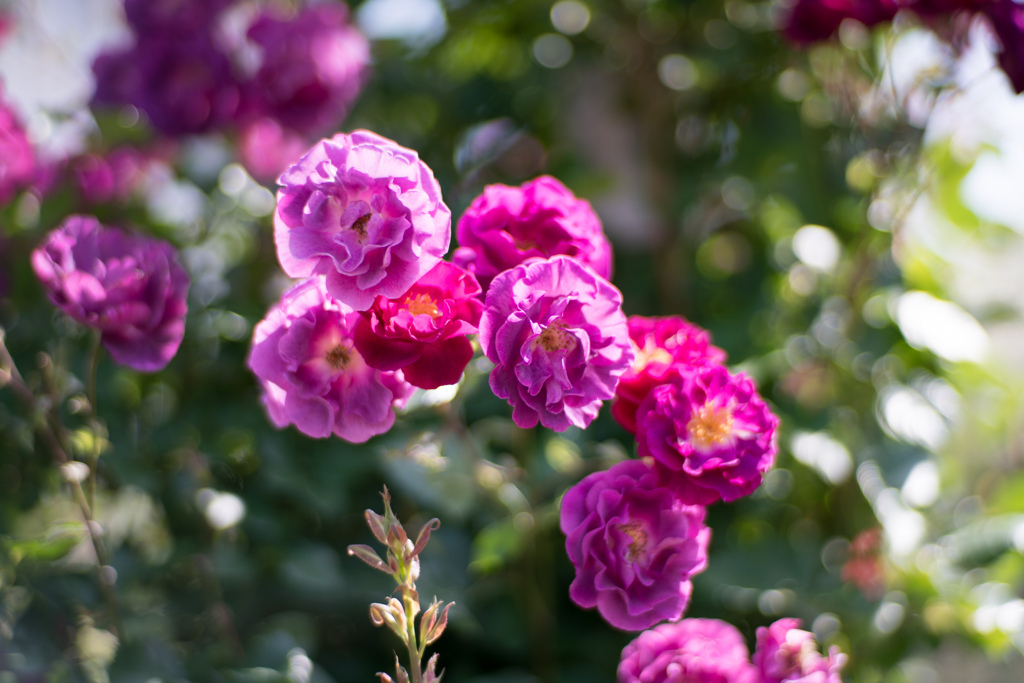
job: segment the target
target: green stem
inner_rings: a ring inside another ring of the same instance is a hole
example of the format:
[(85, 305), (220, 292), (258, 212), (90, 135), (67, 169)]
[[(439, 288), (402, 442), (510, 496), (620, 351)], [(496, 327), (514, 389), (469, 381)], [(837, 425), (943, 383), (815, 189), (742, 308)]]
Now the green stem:
[(416, 604), (410, 593), (403, 589), (403, 599), (407, 620), (407, 627), (406, 639), (410, 663), (409, 672), (411, 676), (411, 683), (421, 683), (422, 674), (421, 667), (422, 648), (417, 646), (417, 641), (415, 625), (414, 608)]
[(87, 393), (90, 410), (90, 421), (93, 435), (91, 452), (88, 457), (89, 472), (87, 480), (87, 498), (91, 507), (95, 506), (96, 482), (96, 471), (98, 464), (101, 440), (98, 408), (96, 396), (97, 392), (97, 373), (101, 349), (101, 339), (99, 331), (93, 333), (93, 342), (89, 365), (87, 381)]

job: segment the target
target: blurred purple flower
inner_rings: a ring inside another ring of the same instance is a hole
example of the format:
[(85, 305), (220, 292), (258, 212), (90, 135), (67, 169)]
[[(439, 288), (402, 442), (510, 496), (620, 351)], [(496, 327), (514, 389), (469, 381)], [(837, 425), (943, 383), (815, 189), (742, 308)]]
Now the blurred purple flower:
[(897, 0), (798, 0), (782, 18), (783, 31), (790, 40), (800, 44), (806, 44), (826, 39), (835, 33), (845, 19), (855, 20), (869, 27), (891, 19), (895, 16), (901, 5)]
[(722, 621), (713, 619), (685, 619), (676, 623), (662, 624), (641, 634), (623, 650), (618, 670), (617, 683), (657, 683), (683, 681), (690, 683), (760, 683), (758, 670), (750, 663), (744, 638), (736, 628)]
[(0, 99), (0, 205), (7, 203), (13, 197), (17, 190), (32, 184), (36, 179), (37, 172), (35, 154), (23, 128), (12, 109)]
[(759, 396), (752, 381), (743, 374), (733, 376), (721, 365), (707, 365), (676, 376), (652, 390), (637, 411), (637, 444), (640, 457), (653, 456), (668, 471), (674, 474), (678, 491), (685, 502), (707, 504), (720, 500), (731, 501), (751, 493), (761, 484), (763, 474), (773, 465), (776, 448), (774, 436), (778, 421)]
[(612, 407), (612, 414), (622, 426), (632, 433), (636, 433), (636, 410), (654, 387), (664, 383), (671, 377), (699, 365), (724, 362), (726, 356), (725, 352), (711, 344), (708, 332), (678, 316), (654, 317), (630, 316), (628, 320), (629, 337), (635, 352), (635, 359), (631, 368), (624, 373), (620, 379)]
[(172, 32), (181, 35), (185, 35), (199, 31), (207, 31), (219, 14), (232, 4), (233, 0), (124, 0), (125, 18), (136, 34), (146, 37), (164, 35)]
[(557, 256), (548, 260), (532, 260), (497, 276), (487, 294), (484, 313), (480, 325), (480, 342), (485, 355), (497, 365), (490, 373), (490, 385), (496, 396), (507, 399), (513, 407), (513, 419), (518, 426), (528, 428), (540, 423), (559, 432), (573, 426), (586, 427), (596, 416), (603, 401), (612, 398), (619, 377), (633, 362), (620, 291), (585, 265), (567, 256)]
[(130, 147), (122, 147), (112, 151), (105, 155), (87, 154), (72, 161), (71, 166), (72, 179), (81, 196), (87, 203), (94, 204), (127, 200), (138, 187), (143, 178), (144, 167), (148, 160), (144, 154)]
[(578, 199), (561, 182), (550, 176), (542, 176), (517, 187), (498, 184), (488, 186), (470, 205), (458, 222), (457, 232), (459, 247), (453, 254), (453, 262), (474, 273), (486, 291), (495, 276), (532, 258), (547, 258), (561, 254), (570, 256), (591, 267), (597, 274), (606, 279), (611, 278), (612, 260), (611, 246), (603, 233), (601, 222), (587, 201)]
[(52, 231), (31, 256), (32, 266), (54, 304), (77, 321), (100, 331), (103, 343), (117, 363), (145, 372), (154, 372), (166, 366), (176, 353), (183, 338), (187, 305), (188, 276), (177, 260), (176, 250), (166, 242), (105, 227), (92, 216), (71, 216), (58, 228)]
[(1024, 92), (1024, 6), (1009, 1), (990, 4), (983, 13), (989, 20), (1000, 43), (1000, 50), (997, 56), (1000, 67), (1006, 74), (1015, 92), (1019, 93)]
[(327, 291), (323, 277), (313, 277), (291, 288), (256, 327), (248, 363), (264, 389), (263, 400), (272, 423), (280, 429), (293, 423), (303, 434), (323, 439), (332, 433), (350, 442), (360, 443), (389, 430), (395, 419), (393, 405), (402, 406), (414, 390), (399, 372), (384, 372), (369, 367), (354, 346), (352, 336), (363, 317), (347, 305), (332, 298)]
[(305, 138), (294, 132), (283, 128), (273, 119), (264, 117), (250, 121), (243, 125), (239, 133), (238, 151), (241, 161), (251, 175), (257, 180), (264, 183), (273, 183), (283, 171), (298, 161), (309, 148), (309, 143)]
[(262, 13), (248, 30), (248, 38), (262, 48), (262, 63), (248, 86), (251, 104), (260, 114), (274, 118), (284, 126), (300, 133), (317, 134), (336, 127), (345, 116), (367, 80), (370, 60), (370, 43), (355, 27), (347, 23), (348, 13), (346, 5), (339, 3), (326, 3), (305, 7), (293, 18), (284, 18), (272, 11)]
[(560, 525), (567, 537), (566, 550), (577, 571), (570, 588), (570, 597), (583, 608), (595, 608), (612, 626), (625, 630), (642, 630), (662, 621), (679, 619), (688, 605), (692, 589), (690, 578), (706, 568), (710, 530), (704, 524), (705, 509), (700, 506), (682, 504), (670, 489), (660, 485), (658, 476), (648, 464), (635, 459), (616, 464), (609, 470), (591, 474), (567, 492), (562, 499)]
[(417, 153), (369, 131), (356, 131), (320, 141), (281, 176), (274, 222), (278, 257), (284, 271), (292, 277), (326, 276), (326, 287), (333, 297), (357, 310), (367, 310), (378, 295), (397, 300), (445, 255), (450, 241), (451, 215), (441, 196), (441, 190), (430, 169), (418, 158)]
[(846, 656), (833, 646), (827, 659), (819, 653), (817, 644), (812, 633), (800, 629), (801, 620), (788, 618), (779, 620), (767, 627), (757, 628), (757, 641), (752, 663), (760, 670), (762, 683), (842, 683), (840, 672), (846, 661)]
[(156, 129), (167, 136), (200, 133), (222, 126), (232, 120), (240, 105), (240, 89), (234, 78), (229, 60), (214, 44), (208, 33), (198, 31), (181, 35), (171, 33), (140, 37), (134, 46), (126, 50), (101, 54), (92, 65), (98, 86), (93, 99), (95, 104), (116, 106), (130, 104), (145, 112)]
[(466, 335), (476, 334), (483, 306), (478, 297), (480, 290), (478, 283), (471, 274), (448, 262), (440, 262), (401, 297), (394, 301), (379, 295), (374, 304), (364, 315), (366, 320), (357, 327), (354, 340), (356, 347), (369, 365), (382, 370), (402, 369), (406, 380), (414, 386), (429, 389), (456, 383), (473, 355), (473, 346)]

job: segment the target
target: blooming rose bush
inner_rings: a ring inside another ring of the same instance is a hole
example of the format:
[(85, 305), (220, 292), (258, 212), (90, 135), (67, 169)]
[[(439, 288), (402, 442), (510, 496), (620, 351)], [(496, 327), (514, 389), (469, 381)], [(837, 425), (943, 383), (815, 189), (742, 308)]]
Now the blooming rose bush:
[(167, 242), (106, 227), (92, 216), (70, 216), (31, 254), (32, 267), (44, 286), (52, 302), (73, 319), (100, 332), (102, 342), (116, 362), (144, 372), (154, 372), (166, 366), (175, 355), (184, 337), (189, 278), (179, 263), (175, 249)]
[(611, 625), (624, 630), (642, 630), (662, 621), (679, 619), (688, 605), (692, 589), (690, 578), (705, 569), (711, 532), (704, 524), (705, 508), (681, 503), (672, 490), (661, 485), (657, 474), (644, 461), (624, 461), (605, 471), (591, 474), (567, 492), (562, 499), (560, 525), (567, 537), (566, 550), (577, 571), (570, 588), (570, 597), (583, 608), (596, 608)]
[(327, 289), (333, 297), (357, 310), (368, 310), (378, 295), (396, 300), (438, 263), (449, 248), (451, 215), (441, 196), (441, 190), (432, 173), (415, 152), (366, 130), (322, 140), (281, 176), (274, 222), (278, 257), (284, 272), (294, 278), (324, 275)]
[(481, 288), (471, 274), (448, 262), (440, 262), (396, 301), (380, 296), (363, 316), (367, 319), (356, 328), (355, 345), (369, 365), (382, 370), (403, 369), (405, 379), (414, 386), (429, 389), (456, 383), (473, 355), (473, 347), (467, 336), (476, 333), (483, 306), (478, 297)]
[(404, 405), (413, 390), (399, 372), (381, 371), (368, 366), (352, 342), (355, 330), (362, 320), (362, 315), (329, 294), (323, 277), (312, 277), (289, 289), (256, 327), (248, 363), (264, 390), (263, 400), (273, 425), (282, 428), (293, 423), (303, 434), (323, 439), (332, 433), (350, 442), (359, 443), (390, 429), (396, 417), (391, 407)]
[(561, 432), (571, 426), (586, 427), (596, 416), (603, 401), (613, 397), (618, 379), (633, 361), (633, 352), (629, 345), (625, 317), (621, 310), (622, 299), (619, 291), (585, 265), (568, 256), (557, 256), (547, 260), (534, 260), (504, 272), (494, 279), (488, 292), (480, 325), (480, 343), (485, 355), (497, 366), (490, 373), (490, 385), (496, 396), (508, 400), (513, 409), (513, 419), (519, 427), (533, 427), (538, 423)]
[(611, 412), (622, 426), (632, 433), (636, 432), (636, 411), (652, 389), (682, 372), (704, 364), (725, 362), (725, 352), (710, 344), (710, 336), (706, 331), (677, 316), (656, 317), (630, 316), (627, 320), (630, 340), (635, 352), (633, 364), (620, 378)]
[(747, 646), (740, 632), (733, 626), (716, 619), (687, 619), (674, 623), (663, 624), (641, 634), (623, 650), (618, 670), (617, 683), (664, 683), (682, 681), (689, 683), (760, 683), (758, 670), (750, 663)]
[(767, 627), (757, 628), (757, 646), (752, 661), (761, 674), (761, 683), (842, 683), (840, 672), (846, 661), (846, 656), (833, 646), (827, 658), (819, 654), (813, 634), (800, 629), (801, 622), (797, 619), (788, 618), (779, 620)]
[(458, 248), (453, 255), (453, 262), (476, 274), (485, 291), (495, 276), (532, 258), (547, 258), (561, 254), (571, 256), (591, 267), (597, 274), (606, 279), (611, 278), (612, 252), (599, 219), (587, 201), (578, 199), (558, 180), (550, 176), (541, 176), (516, 188), (499, 184), (487, 186), (482, 194), (473, 201), (459, 220), (457, 230)]

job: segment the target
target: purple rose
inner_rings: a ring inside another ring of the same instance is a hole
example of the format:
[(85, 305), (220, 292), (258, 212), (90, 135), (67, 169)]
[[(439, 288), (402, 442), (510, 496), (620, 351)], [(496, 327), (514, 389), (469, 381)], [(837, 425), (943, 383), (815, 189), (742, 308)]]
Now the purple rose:
[(254, 330), (253, 343), (248, 363), (264, 389), (264, 402), (273, 425), (281, 428), (293, 423), (303, 434), (322, 439), (333, 433), (349, 442), (358, 443), (389, 430), (395, 419), (392, 405), (402, 406), (413, 391), (400, 372), (385, 372), (369, 367), (353, 344), (352, 334), (363, 317), (350, 307), (332, 298), (327, 291), (323, 277), (313, 277), (289, 289)]
[(720, 363), (725, 360), (725, 352), (711, 344), (708, 332), (678, 316), (654, 317), (630, 316), (628, 320), (629, 337), (635, 352), (635, 359), (632, 366), (620, 379), (612, 409), (613, 416), (631, 433), (636, 433), (636, 410), (654, 387), (667, 382), (670, 377), (701, 364)]
[(254, 107), (264, 115), (274, 118), (284, 126), (298, 132), (318, 134), (327, 129), (334, 129), (345, 116), (367, 80), (369, 71), (370, 51), (369, 42), (355, 27), (347, 23), (347, 7), (340, 3), (325, 3), (304, 8), (293, 18), (282, 18), (272, 11), (261, 14), (248, 30), (248, 37), (262, 49), (262, 63), (250, 84)]
[(758, 394), (752, 381), (743, 374), (733, 376), (721, 365), (708, 365), (684, 372), (652, 390), (637, 411), (637, 436), (638, 452), (641, 457), (652, 456), (676, 478), (680, 493), (687, 502), (709, 504), (719, 499), (730, 501), (751, 493), (761, 484), (763, 474), (773, 465), (776, 448), (774, 435), (778, 422)]
[(274, 222), (278, 257), (284, 271), (293, 278), (326, 275), (326, 287), (333, 297), (357, 310), (367, 310), (379, 294), (393, 300), (401, 297), (415, 282), (438, 263), (449, 247), (451, 214), (441, 197), (441, 190), (430, 169), (418, 158), (417, 153), (369, 131), (356, 131), (320, 141), (281, 176)]
[(744, 638), (736, 628), (720, 620), (708, 619), (687, 619), (674, 623), (662, 624), (641, 634), (623, 650), (618, 670), (617, 683), (672, 683), (685, 681), (689, 683), (760, 683), (758, 670), (750, 663)]
[(783, 31), (790, 40), (800, 44), (806, 44), (826, 39), (835, 33), (845, 19), (853, 19), (867, 26), (871, 26), (892, 19), (900, 8), (900, 3), (895, 0), (798, 0), (782, 19)]
[(36, 162), (34, 152), (23, 128), (12, 109), (0, 100), (0, 204), (4, 204), (11, 200), (17, 190), (33, 183), (36, 178)]
[(557, 256), (548, 260), (533, 260), (497, 275), (488, 291), (480, 327), (480, 344), (486, 356), (497, 365), (490, 374), (490, 385), (496, 396), (506, 399), (513, 408), (513, 419), (518, 426), (528, 428), (540, 423), (559, 432), (572, 426), (585, 427), (596, 417), (603, 400), (612, 398), (619, 377), (633, 361), (620, 292), (588, 267), (568, 256)]
[(72, 179), (83, 200), (90, 204), (96, 204), (114, 201), (122, 202), (127, 200), (142, 182), (146, 166), (149, 160), (145, 154), (129, 147), (120, 147), (103, 156), (95, 154), (87, 154), (72, 161), (71, 166)]
[(101, 339), (115, 361), (140, 371), (153, 372), (164, 368), (176, 353), (183, 338), (187, 305), (188, 276), (177, 260), (175, 249), (166, 242), (148, 237), (128, 234), (117, 229), (104, 227), (92, 216), (70, 216), (61, 226), (50, 233), (42, 245), (32, 253), (31, 264), (54, 304), (77, 321), (101, 332)]
[(671, 489), (660, 486), (658, 476), (647, 463), (630, 459), (617, 464), (607, 471), (591, 474), (567, 492), (562, 499), (560, 525), (567, 537), (566, 550), (576, 569), (576, 577), (570, 587), (570, 596), (580, 607), (596, 609), (612, 626), (625, 630), (642, 630), (664, 620), (678, 620), (686, 609), (692, 592), (691, 577), (705, 569), (711, 532), (704, 524), (705, 509), (701, 506), (681, 504)]
[(757, 628), (757, 641), (753, 661), (762, 676), (762, 683), (842, 683), (840, 672), (846, 661), (846, 656), (833, 646), (827, 659), (820, 654), (814, 636), (809, 632), (800, 629), (800, 619), (780, 619), (770, 626)]
[(365, 320), (356, 330), (355, 341), (356, 347), (369, 365), (382, 370), (402, 369), (406, 380), (414, 386), (426, 389), (457, 383), (473, 355), (473, 347), (467, 335), (476, 333), (483, 307), (478, 297), (480, 288), (473, 275), (452, 264), (442, 261), (427, 273), (400, 298), (394, 301), (379, 295), (370, 310), (364, 313)]
[(984, 11), (984, 15), (988, 17), (1002, 47), (997, 56), (1000, 67), (1006, 74), (1015, 92), (1019, 93), (1024, 92), (1024, 7), (1013, 2), (1003, 2), (989, 5)]
[(137, 34), (145, 36), (160, 35), (172, 32), (182, 35), (197, 31), (208, 31), (219, 13), (231, 5), (233, 0), (124, 0), (124, 10), (127, 21)]
[(170, 33), (144, 37), (126, 50), (101, 54), (92, 65), (98, 86), (92, 101), (102, 105), (132, 104), (146, 113), (154, 127), (161, 133), (170, 136), (205, 132), (229, 123), (240, 105), (240, 89), (234, 78), (228, 58), (215, 45), (208, 33), (197, 32), (181, 35)]
[(499, 184), (487, 186), (482, 194), (473, 201), (459, 220), (457, 231), (459, 247), (453, 255), (453, 262), (474, 273), (485, 290), (495, 276), (532, 258), (547, 258), (562, 254), (572, 257), (590, 266), (597, 274), (606, 279), (611, 278), (612, 260), (611, 246), (603, 233), (601, 222), (587, 201), (578, 199), (561, 182), (550, 176), (541, 176), (516, 188)]

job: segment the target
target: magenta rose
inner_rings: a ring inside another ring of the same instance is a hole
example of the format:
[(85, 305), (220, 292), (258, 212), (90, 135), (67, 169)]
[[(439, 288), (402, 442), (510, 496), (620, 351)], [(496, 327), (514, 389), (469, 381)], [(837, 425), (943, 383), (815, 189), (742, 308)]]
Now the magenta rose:
[(325, 275), (327, 288), (333, 297), (357, 310), (367, 310), (379, 294), (393, 300), (400, 297), (445, 255), (450, 241), (451, 213), (442, 200), (440, 188), (431, 171), (414, 152), (369, 131), (356, 131), (320, 141), (280, 177), (274, 221), (278, 257), (284, 271), (293, 278)]
[(542, 176), (517, 188), (499, 184), (487, 186), (482, 194), (473, 201), (459, 220), (457, 231), (459, 247), (453, 254), (453, 262), (474, 273), (485, 290), (495, 276), (532, 258), (547, 258), (561, 254), (570, 256), (590, 266), (597, 274), (606, 279), (611, 277), (612, 253), (599, 219), (587, 201), (578, 199), (558, 180), (550, 176)]
[(256, 327), (248, 363), (264, 389), (263, 399), (272, 423), (280, 429), (293, 423), (303, 434), (323, 439), (332, 433), (350, 442), (360, 443), (389, 430), (396, 418), (391, 406), (402, 406), (414, 390), (399, 372), (385, 372), (369, 367), (353, 344), (353, 334), (363, 317), (350, 307), (334, 299), (327, 291), (323, 277), (313, 277), (289, 289)]
[(496, 396), (506, 399), (513, 408), (513, 421), (525, 429), (540, 424), (562, 432), (572, 426), (585, 427), (596, 417), (602, 402), (613, 397), (618, 377), (632, 364), (633, 354), (629, 344), (625, 317), (621, 310), (622, 296), (617, 289), (582, 263), (566, 256), (557, 256), (548, 260), (533, 260), (503, 273), (494, 279), (488, 292), (480, 325), (480, 341), (484, 354), (497, 365), (490, 373), (490, 385)]
[(257, 18), (248, 30), (248, 38), (261, 48), (261, 63), (248, 87), (252, 105), (263, 115), (273, 118), (289, 129), (302, 133), (317, 134), (336, 128), (360, 93), (369, 73), (370, 47), (368, 40), (353, 26), (349, 24), (347, 7), (342, 3), (324, 3), (305, 7), (294, 17), (285, 17), (269, 9)]
[(13, 110), (0, 100), (0, 205), (9, 202), (18, 190), (32, 184), (36, 177), (36, 161), (34, 152), (25, 132)]
[(988, 17), (1001, 46), (997, 56), (1000, 67), (1006, 74), (1015, 92), (1019, 93), (1024, 92), (1024, 7), (1011, 1), (990, 4), (984, 11), (984, 15)]
[(845, 19), (855, 20), (867, 26), (871, 26), (892, 19), (899, 9), (901, 3), (896, 0), (797, 0), (782, 18), (783, 31), (789, 39), (800, 44), (806, 44), (826, 39), (835, 33)]
[(685, 619), (676, 623), (662, 624), (641, 634), (622, 651), (616, 683), (760, 683), (758, 670), (751, 664), (744, 638), (736, 628), (722, 621), (713, 619)]
[(820, 654), (813, 634), (800, 629), (800, 619), (780, 619), (767, 628), (761, 627), (757, 629), (757, 639), (753, 662), (760, 672), (762, 683), (842, 683), (840, 672), (846, 661), (846, 656), (833, 646), (827, 658)]
[(100, 331), (102, 342), (116, 362), (140, 371), (153, 372), (164, 368), (177, 352), (184, 334), (189, 278), (178, 261), (175, 249), (167, 242), (102, 226), (96, 218), (89, 216), (70, 216), (31, 254), (32, 266), (54, 304), (78, 322)]
[(764, 473), (773, 465), (776, 448), (774, 436), (778, 421), (758, 394), (752, 381), (743, 374), (733, 376), (721, 365), (709, 365), (684, 373), (653, 389), (637, 410), (637, 444), (640, 457), (652, 456), (675, 478), (680, 494), (687, 502), (709, 504), (719, 499), (731, 501), (751, 493), (760, 485)]
[(562, 499), (560, 525), (567, 537), (566, 550), (576, 569), (576, 577), (570, 587), (570, 597), (583, 608), (597, 608), (602, 617), (613, 626), (625, 630), (642, 630), (662, 621), (679, 619), (688, 605), (692, 589), (690, 578), (706, 568), (710, 530), (704, 524), (705, 509), (701, 506), (681, 504), (671, 489), (661, 486), (657, 475), (648, 464), (636, 459), (617, 464), (607, 471), (591, 474), (569, 490)]
[(396, 301), (379, 295), (370, 310), (364, 313), (365, 321), (357, 327), (355, 337), (356, 348), (370, 366), (384, 370), (402, 369), (406, 380), (414, 386), (429, 389), (456, 383), (473, 355), (473, 346), (466, 335), (476, 334), (483, 306), (478, 297), (481, 288), (471, 274), (447, 262), (440, 262)]
[(630, 432), (636, 433), (636, 410), (654, 387), (666, 382), (681, 370), (705, 364), (725, 362), (725, 352), (710, 344), (710, 336), (706, 331), (678, 316), (654, 317), (630, 316), (628, 320), (629, 337), (635, 353), (633, 365), (620, 378), (612, 408), (612, 415)]

